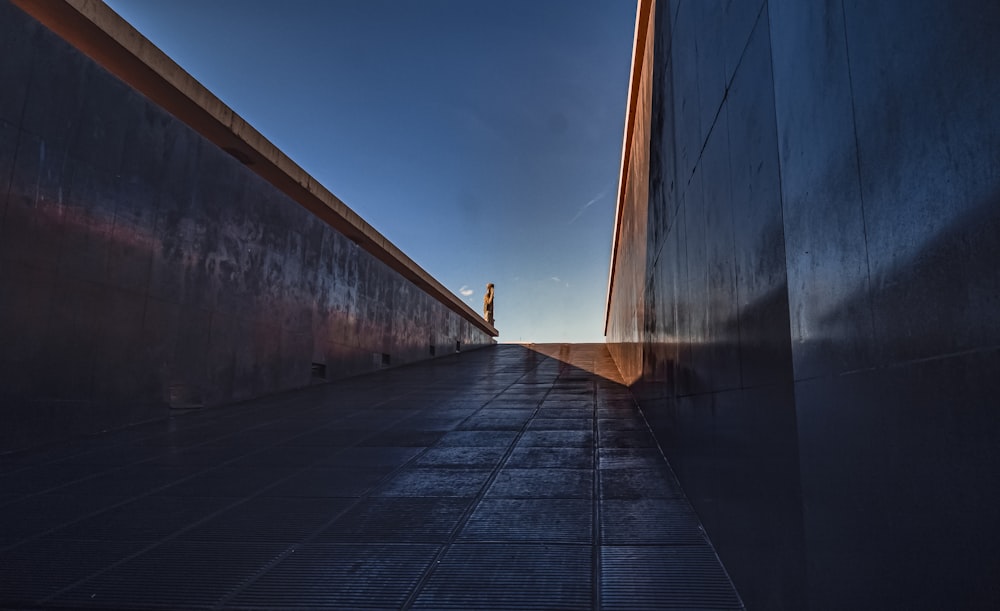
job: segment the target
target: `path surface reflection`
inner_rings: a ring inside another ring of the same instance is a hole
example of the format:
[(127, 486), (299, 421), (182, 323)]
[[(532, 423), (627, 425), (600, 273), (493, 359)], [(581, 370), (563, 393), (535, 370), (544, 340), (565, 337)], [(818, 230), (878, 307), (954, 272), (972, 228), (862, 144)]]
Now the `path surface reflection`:
[(0, 606), (135, 608), (139, 607), (465, 609), (740, 608), (740, 601), (627, 389), (615, 380), (616, 371), (604, 345), (524, 346), (502, 345), (224, 408), (209, 410), (0, 458)]

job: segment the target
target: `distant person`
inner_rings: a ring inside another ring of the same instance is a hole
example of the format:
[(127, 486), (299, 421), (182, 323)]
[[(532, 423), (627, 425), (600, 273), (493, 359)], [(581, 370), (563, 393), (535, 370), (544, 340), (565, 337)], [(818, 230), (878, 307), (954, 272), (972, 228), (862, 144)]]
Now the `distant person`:
[(488, 283), (486, 291), (483, 301), (484, 311), (483, 315), (485, 319), (490, 325), (494, 324), (494, 283)]

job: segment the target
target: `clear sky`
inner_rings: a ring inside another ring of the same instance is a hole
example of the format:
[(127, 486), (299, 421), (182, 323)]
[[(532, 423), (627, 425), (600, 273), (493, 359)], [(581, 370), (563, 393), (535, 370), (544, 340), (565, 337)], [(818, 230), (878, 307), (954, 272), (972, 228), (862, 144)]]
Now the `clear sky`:
[(496, 283), (496, 322), (502, 341), (601, 341), (634, 23), (634, 0), (155, 0), (105, 0), (118, 13), (433, 276), (480, 311), (486, 283)]

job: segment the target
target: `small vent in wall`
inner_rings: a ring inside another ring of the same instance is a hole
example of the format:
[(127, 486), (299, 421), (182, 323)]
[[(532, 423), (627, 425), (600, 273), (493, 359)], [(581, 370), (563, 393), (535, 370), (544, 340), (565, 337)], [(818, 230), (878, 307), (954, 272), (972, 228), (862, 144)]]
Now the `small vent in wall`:
[(176, 383), (168, 386), (167, 393), (167, 402), (170, 408), (175, 409), (197, 409), (203, 406), (203, 399), (200, 391), (195, 387), (181, 383)]
[(311, 377), (315, 380), (325, 380), (326, 376), (327, 368), (325, 363), (321, 363), (313, 362), (311, 365)]

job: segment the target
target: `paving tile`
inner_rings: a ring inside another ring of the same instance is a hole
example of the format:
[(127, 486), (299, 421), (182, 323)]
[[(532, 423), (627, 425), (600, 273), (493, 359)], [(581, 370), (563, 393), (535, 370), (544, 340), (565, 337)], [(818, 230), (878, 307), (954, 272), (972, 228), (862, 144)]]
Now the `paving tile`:
[(171, 541), (152, 549), (68, 590), (50, 601), (54, 606), (93, 608), (201, 608), (214, 606), (236, 592), (248, 578), (275, 561), (287, 548), (283, 545), (254, 543)]
[(599, 591), (602, 608), (730, 609), (740, 601), (625, 387), (519, 346), (500, 346), (240, 404), (238, 409), (219, 408), (69, 443), (67, 447), (0, 457), (0, 517), (0, 607), (287, 609), (593, 609)]
[(637, 415), (633, 417), (617, 418), (598, 418), (598, 427), (600, 431), (648, 431), (649, 428), (646, 422), (642, 417)]
[(685, 499), (655, 499), (621, 500), (614, 499), (600, 501), (601, 531), (602, 543), (608, 545), (662, 544), (667, 545), (696, 545), (707, 544), (707, 539), (696, 514)]
[(176, 449), (160, 454), (150, 460), (151, 464), (171, 466), (194, 466), (201, 465), (207, 468), (217, 466), (244, 457), (248, 454), (257, 451), (239, 448), (206, 446), (196, 446)]
[(455, 431), (444, 434), (438, 442), (437, 446), (492, 446), (507, 447), (511, 445), (517, 436), (516, 431)]
[(27, 495), (19, 493), (0, 492), (0, 506), (17, 501), (25, 497)]
[[(108, 447), (97, 448), (58, 462), (54, 465), (65, 466), (74, 465), (78, 466), (87, 465), (115, 467), (156, 459), (173, 453), (175, 449), (168, 446), (155, 446), (135, 445), (127, 443)], [(191, 446), (181, 446), (187, 449)]]
[(240, 608), (250, 607), (292, 609), (300, 608), (321, 609), (400, 609), (438, 553), (438, 545), (413, 545), (311, 544), (295, 550), (233, 598), (231, 604)]
[(58, 489), (56, 493), (74, 496), (116, 496), (129, 497), (142, 495), (174, 484), (204, 471), (204, 467), (199, 465), (191, 466), (168, 466), (152, 464), (138, 464), (124, 467), (120, 469), (106, 471), (99, 475), (67, 485)]
[(20, 608), (38, 606), (42, 600), (126, 558), (142, 549), (146, 544), (138, 542), (116, 541), (90, 541), (47, 539), (40, 539), (0, 552), (0, 606), (7, 608)]
[(540, 399), (532, 398), (519, 398), (503, 396), (489, 402), (483, 409), (485, 410), (516, 410), (523, 411), (527, 408), (534, 408), (540, 403)]
[(460, 425), (469, 415), (460, 415), (462, 416), (442, 417), (428, 417), (412, 418), (407, 421), (406, 426), (413, 431), (442, 432), (450, 431)]
[(492, 485), (487, 492), (487, 498), (575, 498), (588, 499), (592, 498), (593, 472), (585, 469), (526, 469), (504, 468), (498, 474)]
[(414, 430), (409, 429), (405, 430), (391, 430), (378, 433), (366, 439), (357, 445), (364, 446), (391, 446), (414, 447), (424, 447), (434, 445), (441, 437), (443, 433), (439, 431)]
[(250, 499), (217, 515), (192, 529), (180, 534), (177, 538), (184, 541), (278, 543), (286, 545), (294, 544), (315, 533), (335, 518), (354, 501), (350, 499), (259, 497)]
[(53, 530), (114, 506), (126, 500), (126, 497), (85, 495), (79, 496), (70, 496), (58, 494), (41, 494), (26, 497), (0, 507), (0, 546), (14, 543)]
[(677, 498), (684, 495), (672, 471), (665, 464), (659, 468), (611, 469), (600, 469), (601, 497), (609, 499)]
[(365, 543), (396, 543), (405, 542), (446, 543), (472, 502), (470, 498), (436, 497), (396, 497), (392, 498), (370, 498), (362, 501), (344, 513), (332, 524), (317, 536), (318, 542), (347, 541)]
[(564, 404), (553, 405), (543, 404), (538, 413), (538, 418), (555, 419), (588, 419), (592, 418), (594, 414), (592, 409), (583, 407), (563, 405)]
[(593, 506), (591, 500), (569, 499), (488, 499), (483, 500), (474, 511), (459, 538), (481, 542), (526, 541), (564, 543), (590, 543), (593, 538)]
[(489, 470), (477, 469), (410, 468), (401, 472), (376, 492), (376, 496), (472, 497), (477, 495), (491, 473)]
[(407, 463), (423, 452), (425, 448), (415, 447), (357, 447), (345, 448), (331, 454), (327, 457), (319, 460), (313, 466), (361, 467), (398, 467)]
[(332, 428), (328, 427), (286, 439), (282, 445), (305, 446), (311, 446), (333, 448), (347, 447), (356, 445), (360, 441), (364, 440), (374, 431), (358, 428)]
[[(494, 416), (490, 412), (488, 416), (482, 416), (478, 415), (470, 418), (463, 422), (457, 429), (461, 430), (511, 431), (518, 431), (523, 428), (531, 415), (500, 415)], [(508, 413), (513, 410), (507, 410)]]
[[(237, 499), (218, 497), (142, 497), (57, 529), (48, 537), (58, 539), (114, 541), (157, 541), (194, 524), (238, 501)], [(157, 520), (148, 519), (152, 515), (157, 515)]]
[(598, 449), (598, 459), (599, 468), (608, 470), (621, 469), (651, 468), (655, 469), (663, 467), (667, 463), (658, 448), (607, 448), (603, 447)]
[(636, 611), (669, 609), (726, 611), (743, 609), (741, 603), (713, 549), (709, 545), (697, 546), (670, 546), (664, 547), (604, 546), (601, 551), (601, 564), (600, 587), (602, 608), (610, 610)]
[(207, 497), (211, 496), (232, 497), (245, 497), (259, 493), (278, 482), (300, 471), (299, 467), (258, 467), (225, 465), (204, 472), (156, 491), (155, 495)]
[(623, 448), (658, 448), (656, 440), (650, 432), (639, 430), (609, 430), (605, 429), (600, 431), (599, 436), (599, 443), (600, 447), (620, 449)]
[[(253, 468), (264, 467), (306, 467), (337, 453), (342, 448), (322, 446), (305, 446), (279, 445), (260, 450), (256, 450), (227, 462), (228, 466)], [(205, 452), (210, 448), (205, 447)]]
[(296, 437), (297, 435), (284, 430), (273, 430), (266, 428), (258, 428), (250, 430), (241, 431), (220, 437), (212, 441), (210, 445), (221, 447), (242, 447), (254, 449), (258, 449), (280, 444)]
[(480, 609), (517, 610), (558, 609), (567, 611), (591, 609), (592, 557), (590, 546), (552, 545), (527, 545), (505, 543), (501, 544), (456, 544), (449, 549), (414, 602), (413, 609)]
[(528, 430), (520, 438), (518, 446), (570, 447), (578, 447), (589, 448), (593, 446), (593, 432), (584, 430), (554, 430), (536, 431)]
[(433, 467), (466, 468), (491, 468), (497, 466), (506, 452), (506, 448), (496, 446), (488, 447), (439, 446), (428, 450), (413, 463), (418, 466)]
[(594, 421), (590, 418), (573, 418), (575, 417), (560, 418), (536, 417), (531, 420), (527, 428), (528, 431), (541, 430), (569, 430), (592, 431)]
[(0, 476), (0, 489), (7, 493), (18, 493), (48, 491), (57, 492), (59, 488), (76, 481), (86, 479), (109, 472), (110, 467), (87, 464), (72, 463), (64, 464), (60, 463), (48, 464), (27, 467), (5, 475)]
[(361, 496), (375, 487), (391, 472), (392, 467), (370, 468), (332, 467), (311, 467), (298, 472), (281, 481), (261, 492), (261, 496), (282, 497), (354, 497)]
[(589, 469), (593, 467), (594, 455), (593, 450), (588, 448), (534, 447), (525, 447), (518, 444), (505, 464), (506, 468), (529, 468), (533, 469), (546, 468), (571, 469)]

